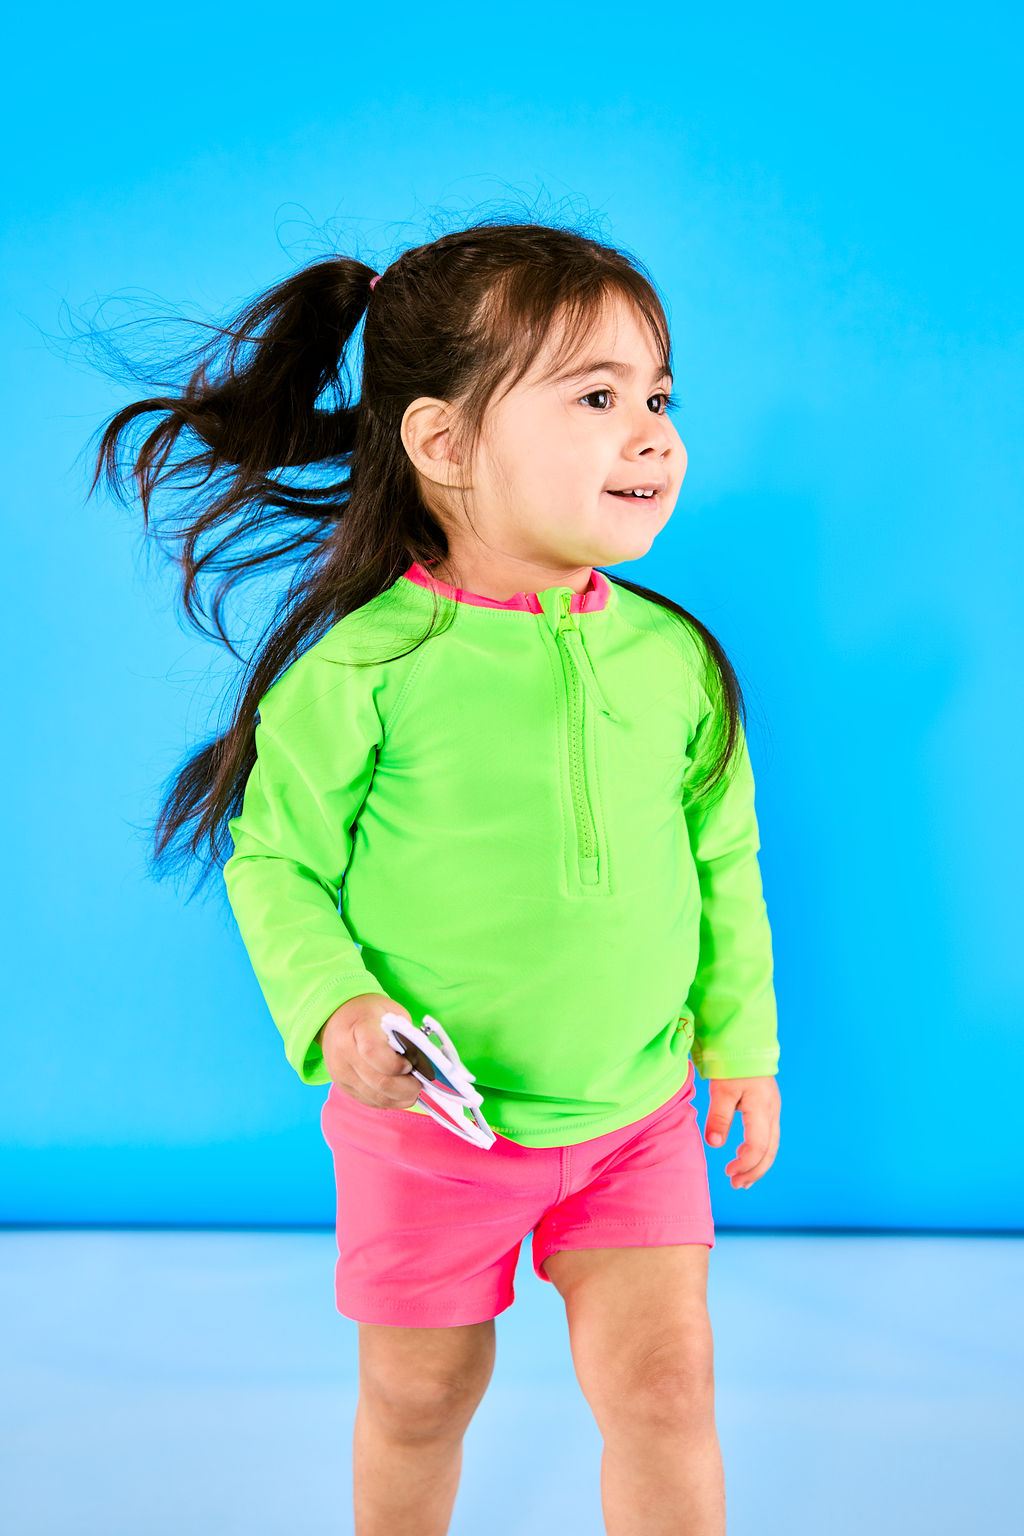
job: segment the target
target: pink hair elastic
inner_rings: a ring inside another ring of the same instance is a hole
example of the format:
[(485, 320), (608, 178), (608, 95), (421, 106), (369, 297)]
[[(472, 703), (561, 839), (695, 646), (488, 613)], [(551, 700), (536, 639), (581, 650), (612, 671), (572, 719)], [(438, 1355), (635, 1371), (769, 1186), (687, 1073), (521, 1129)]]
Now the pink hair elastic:
[(377, 274), (370, 280), (370, 287), (371, 291), (376, 283), (379, 281), (381, 274)]

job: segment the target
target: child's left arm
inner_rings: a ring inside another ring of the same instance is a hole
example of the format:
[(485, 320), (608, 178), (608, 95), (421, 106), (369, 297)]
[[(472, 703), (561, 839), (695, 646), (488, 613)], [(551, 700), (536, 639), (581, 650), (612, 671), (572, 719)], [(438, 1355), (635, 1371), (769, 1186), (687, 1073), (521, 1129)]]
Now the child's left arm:
[[(699, 965), (686, 1002), (694, 1017), (694, 1039), (691, 1056), (701, 1075), (709, 1080), (710, 1103), (704, 1132), (709, 1145), (724, 1145), (736, 1108), (743, 1116), (744, 1138), (726, 1172), (735, 1187), (746, 1188), (772, 1166), (779, 1143), (780, 1096), (776, 1078), (779, 1054), (771, 936), (757, 855), (760, 844), (754, 801), (754, 781), (743, 729), (724, 789), (719, 785), (708, 803), (696, 803), (685, 813), (702, 897)], [(711, 727), (710, 715), (701, 722), (698, 737)]]

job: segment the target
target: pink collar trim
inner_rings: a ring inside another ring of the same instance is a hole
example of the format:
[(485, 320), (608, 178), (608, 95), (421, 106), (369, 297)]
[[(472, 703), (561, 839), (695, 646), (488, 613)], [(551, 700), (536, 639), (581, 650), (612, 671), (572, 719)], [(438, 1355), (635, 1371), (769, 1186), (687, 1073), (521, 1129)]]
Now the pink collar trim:
[[(404, 577), (425, 588), (433, 588), (442, 596), (474, 606), (539, 613), (543, 610), (536, 593), (517, 593), (511, 599), (503, 601), (495, 600), (451, 586), (430, 575), (420, 563), (415, 562), (403, 573)], [(569, 612), (591, 612), (607, 607), (610, 583), (603, 573), (593, 568), (589, 584), (582, 593), (573, 593)]]

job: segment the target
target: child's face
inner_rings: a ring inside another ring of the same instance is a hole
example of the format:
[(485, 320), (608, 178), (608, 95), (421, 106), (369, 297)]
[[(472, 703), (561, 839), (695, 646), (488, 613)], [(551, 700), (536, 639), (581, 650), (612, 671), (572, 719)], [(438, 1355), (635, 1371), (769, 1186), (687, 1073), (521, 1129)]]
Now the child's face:
[[(455, 563), (466, 570), (510, 564), (517, 575), (534, 576), (535, 585), (521, 590), (540, 590), (548, 573), (554, 585), (569, 572), (636, 559), (644, 555), (671, 515), (686, 471), (687, 451), (664, 409), (673, 382), (661, 370), (649, 333), (620, 301), (614, 302), (573, 369), (590, 360), (610, 360), (626, 365), (626, 374), (598, 365), (570, 378), (541, 380), (557, 363), (559, 338), (556, 333), (524, 378), (507, 395), (491, 403), (471, 474), (444, 459), (443, 434), (422, 438), (424, 456), (415, 460), (443, 498), (445, 526)], [(457, 496), (450, 503), (443, 486), (467, 486), (472, 528), (466, 526)], [(612, 495), (611, 490), (648, 485), (664, 487), (650, 500)]]

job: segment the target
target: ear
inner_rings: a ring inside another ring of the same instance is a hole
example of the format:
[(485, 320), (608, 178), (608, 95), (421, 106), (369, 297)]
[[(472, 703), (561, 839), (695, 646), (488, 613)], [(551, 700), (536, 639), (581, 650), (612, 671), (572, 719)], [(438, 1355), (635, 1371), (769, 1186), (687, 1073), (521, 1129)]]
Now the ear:
[(462, 467), (453, 441), (452, 424), (453, 408), (444, 401), (428, 397), (419, 397), (406, 408), (401, 425), (402, 442), (412, 463), (421, 476), (429, 482), (452, 489), (460, 488)]

